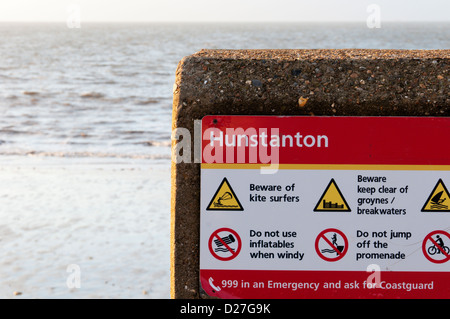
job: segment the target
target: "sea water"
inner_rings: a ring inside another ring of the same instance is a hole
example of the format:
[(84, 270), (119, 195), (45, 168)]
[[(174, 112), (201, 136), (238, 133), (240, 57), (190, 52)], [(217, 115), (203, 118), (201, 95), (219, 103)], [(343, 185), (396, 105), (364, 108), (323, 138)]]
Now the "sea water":
[(0, 27), (0, 174), (0, 244), (0, 298), (169, 298), (170, 149), (172, 104), (172, 91), (177, 64), (183, 57), (204, 49), (304, 49), (337, 48), (410, 49), (450, 49), (450, 23), (420, 24), (408, 23), (382, 24), (381, 28), (368, 28), (365, 23), (333, 24), (81, 24), (81, 28), (68, 28), (65, 23), (34, 24), (2, 23)]

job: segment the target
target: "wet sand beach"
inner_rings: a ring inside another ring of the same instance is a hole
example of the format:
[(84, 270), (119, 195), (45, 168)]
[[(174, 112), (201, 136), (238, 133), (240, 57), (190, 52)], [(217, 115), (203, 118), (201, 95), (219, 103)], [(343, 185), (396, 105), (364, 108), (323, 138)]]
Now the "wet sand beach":
[[(0, 157), (0, 173), (2, 180), (0, 187), (0, 240), (2, 247), (0, 254), (0, 298), (169, 298), (169, 292), (169, 196), (168, 181), (171, 175), (168, 166), (164, 164), (150, 166), (145, 163), (108, 162), (84, 163), (30, 157), (26, 158)], [(74, 287), (71, 277), (73, 270), (70, 265), (79, 266), (80, 288)]]

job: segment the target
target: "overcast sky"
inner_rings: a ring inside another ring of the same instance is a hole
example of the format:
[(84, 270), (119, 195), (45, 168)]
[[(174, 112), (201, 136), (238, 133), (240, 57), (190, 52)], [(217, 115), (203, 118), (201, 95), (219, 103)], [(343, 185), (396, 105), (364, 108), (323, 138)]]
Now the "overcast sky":
[(80, 8), (81, 22), (108, 22), (112, 21), (125, 22), (179, 21), (202, 22), (252, 22), (267, 21), (274, 22), (284, 21), (288, 22), (331, 21), (365, 21), (370, 14), (367, 9), (370, 4), (379, 5), (382, 21), (450, 21), (450, 0), (301, 0), (147, 0), (0, 0), (0, 21), (66, 21), (71, 12), (71, 5), (74, 4)]

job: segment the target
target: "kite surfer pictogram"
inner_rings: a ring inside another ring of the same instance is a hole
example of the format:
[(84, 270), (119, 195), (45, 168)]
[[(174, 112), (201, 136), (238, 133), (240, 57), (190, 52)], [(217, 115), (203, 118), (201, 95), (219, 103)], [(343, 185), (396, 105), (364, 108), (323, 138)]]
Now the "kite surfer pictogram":
[(227, 179), (224, 178), (210, 202), (206, 210), (213, 210), (234, 211), (242, 211), (243, 208)]
[(233, 195), (229, 192), (225, 192), (222, 196), (217, 199), (217, 201), (213, 203), (214, 207), (238, 207), (235, 205), (226, 205), (221, 201), (228, 201), (233, 199)]

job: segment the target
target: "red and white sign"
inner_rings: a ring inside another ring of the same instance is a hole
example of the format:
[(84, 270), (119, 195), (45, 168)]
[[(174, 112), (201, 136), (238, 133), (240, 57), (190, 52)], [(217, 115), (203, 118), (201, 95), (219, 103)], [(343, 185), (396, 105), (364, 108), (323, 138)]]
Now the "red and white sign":
[[(348, 242), (347, 238), (344, 233), (337, 229), (326, 229), (319, 234), (316, 239), (315, 244), (315, 248), (317, 253), (319, 257), (326, 261), (330, 262), (334, 262), (339, 260), (343, 258), (348, 250)], [(338, 242), (339, 239), (340, 245)]]
[(208, 246), (211, 253), (215, 258), (222, 261), (226, 261), (234, 259), (239, 253), (242, 245), (241, 240), (238, 234), (234, 230), (227, 228), (222, 228), (213, 232), (209, 239)]
[[(202, 121), (201, 199), (200, 224), (200, 279), (202, 287), (208, 295), (225, 298), (450, 298), (449, 212), (440, 208), (448, 205), (444, 185), (450, 185), (450, 150), (443, 142), (450, 134), (450, 118), (387, 117), (307, 117), (247, 116), (206, 116)], [(223, 207), (233, 207), (239, 204), (240, 209), (207, 210), (211, 202), (218, 202)], [(224, 180), (232, 187), (232, 191), (219, 187)]]
[(438, 231), (434, 231), (426, 236), (423, 242), (422, 249), (425, 257), (431, 262), (439, 264), (449, 262), (450, 258), (450, 234), (446, 232), (441, 230), (436, 230)]

